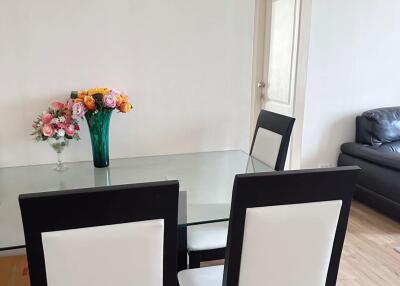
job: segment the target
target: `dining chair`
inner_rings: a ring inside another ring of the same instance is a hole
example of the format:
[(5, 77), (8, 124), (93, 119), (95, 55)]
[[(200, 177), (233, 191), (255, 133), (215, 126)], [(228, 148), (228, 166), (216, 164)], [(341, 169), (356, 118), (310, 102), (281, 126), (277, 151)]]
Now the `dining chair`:
[(237, 175), (234, 182), (225, 265), (185, 270), (178, 273), (179, 286), (198, 286), (202, 285), (213, 286), (251, 286), (256, 285), (303, 286), (332, 286), (336, 284), (338, 269), (347, 226), (352, 197), (359, 169), (358, 167), (342, 167), (330, 169), (306, 170)]
[(167, 181), (74, 190), (20, 195), (19, 200), (24, 229), (31, 286), (73, 286), (94, 285), (99, 286), (114, 285), (123, 286), (134, 285), (163, 286), (176, 285), (177, 254), (177, 221), (179, 181)]
[[(295, 120), (296, 119), (275, 113), (266, 110), (262, 110), (259, 115), (256, 126), (250, 151), (250, 155), (256, 159), (270, 166), (277, 171), (283, 170), (285, 165), (290, 138)], [(189, 260), (189, 268), (196, 268), (200, 267), (200, 262), (219, 259), (223, 259), (225, 255), (225, 248), (227, 239), (228, 227), (228, 222), (216, 222), (218, 223), (203, 224), (191, 226), (187, 228), (187, 241)]]

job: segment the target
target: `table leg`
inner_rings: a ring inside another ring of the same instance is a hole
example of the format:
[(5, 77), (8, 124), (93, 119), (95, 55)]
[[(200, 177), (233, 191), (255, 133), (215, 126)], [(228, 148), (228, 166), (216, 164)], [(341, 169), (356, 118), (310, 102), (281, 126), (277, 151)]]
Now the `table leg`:
[(182, 270), (187, 269), (187, 227), (185, 226), (178, 226), (178, 235), (177, 239), (178, 243), (177, 250), (177, 272), (181, 271)]

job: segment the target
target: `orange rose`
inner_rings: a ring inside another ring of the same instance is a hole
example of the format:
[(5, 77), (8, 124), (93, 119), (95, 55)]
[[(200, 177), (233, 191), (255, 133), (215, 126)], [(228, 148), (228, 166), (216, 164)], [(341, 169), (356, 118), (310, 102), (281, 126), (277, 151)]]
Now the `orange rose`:
[(85, 96), (83, 100), (85, 105), (87, 109), (92, 111), (96, 109), (95, 101), (92, 96)]
[(83, 100), (85, 96), (87, 96), (88, 95), (86, 91), (78, 91), (78, 95), (77, 95), (79, 99), (82, 99)]
[(128, 96), (124, 95), (120, 95), (116, 97), (116, 106), (118, 107), (123, 103), (128, 103)]
[(133, 107), (132, 106), (129, 102), (123, 102), (123, 104), (122, 102), (118, 108), (121, 112), (126, 113), (131, 111)]

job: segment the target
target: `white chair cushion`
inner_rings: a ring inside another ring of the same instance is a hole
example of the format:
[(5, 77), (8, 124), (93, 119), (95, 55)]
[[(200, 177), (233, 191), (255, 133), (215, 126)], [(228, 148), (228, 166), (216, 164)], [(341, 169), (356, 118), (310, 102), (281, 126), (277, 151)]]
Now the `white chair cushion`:
[(48, 286), (85, 286), (89, 285), (104, 286), (114, 285), (123, 286), (141, 285), (152, 286), (163, 286), (163, 249), (164, 221), (160, 219), (145, 221), (85, 228), (48, 232), (42, 233), (42, 238)]
[(274, 169), (276, 164), (282, 140), (282, 135), (263, 128), (259, 127), (257, 131), (256, 137), (251, 155)]
[(246, 214), (241, 261), (239, 286), (268, 285), (291, 286), (321, 286), (325, 284), (336, 229), (342, 203), (341, 200), (309, 203), (285, 205), (267, 207), (247, 208)]
[(178, 275), (179, 286), (222, 286), (223, 278), (223, 274), (224, 266), (222, 265), (220, 266), (216, 266), (199, 268), (180, 271)]
[(223, 248), (226, 247), (229, 221), (223, 222), (212, 223), (189, 226), (187, 229), (187, 247), (189, 251), (194, 251)]

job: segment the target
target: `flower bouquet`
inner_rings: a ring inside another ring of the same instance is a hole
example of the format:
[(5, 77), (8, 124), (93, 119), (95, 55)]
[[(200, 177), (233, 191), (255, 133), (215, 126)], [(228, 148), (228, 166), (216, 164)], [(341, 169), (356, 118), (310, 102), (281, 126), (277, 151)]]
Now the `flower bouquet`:
[(49, 108), (37, 117), (32, 126), (34, 130), (32, 134), (35, 138), (36, 141), (47, 141), (57, 154), (58, 160), (57, 165), (55, 168), (56, 171), (64, 171), (66, 168), (61, 159), (61, 154), (66, 146), (68, 146), (70, 140), (80, 140), (78, 133), (80, 129), (78, 118), (73, 115), (72, 108), (72, 101), (69, 101), (65, 104), (60, 102), (53, 102)]
[(116, 109), (123, 113), (126, 113), (132, 110), (132, 106), (130, 103), (127, 95), (113, 88), (93, 88), (88, 90), (74, 91), (70, 94), (73, 101), (72, 108), (72, 114), (73, 118), (81, 118), (85, 116), (89, 127), (91, 139), (94, 166), (100, 168), (109, 166), (109, 125), (112, 112)]

